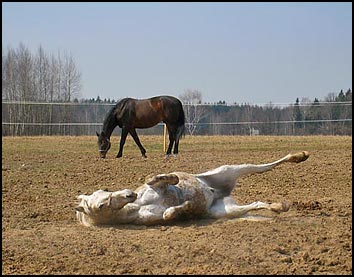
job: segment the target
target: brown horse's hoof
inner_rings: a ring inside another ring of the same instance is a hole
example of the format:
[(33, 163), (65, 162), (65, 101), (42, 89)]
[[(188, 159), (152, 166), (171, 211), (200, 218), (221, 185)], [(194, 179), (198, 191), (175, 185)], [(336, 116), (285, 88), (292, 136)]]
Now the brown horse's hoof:
[(172, 157), (177, 158), (177, 154), (166, 154), (165, 157), (165, 159), (168, 159)]

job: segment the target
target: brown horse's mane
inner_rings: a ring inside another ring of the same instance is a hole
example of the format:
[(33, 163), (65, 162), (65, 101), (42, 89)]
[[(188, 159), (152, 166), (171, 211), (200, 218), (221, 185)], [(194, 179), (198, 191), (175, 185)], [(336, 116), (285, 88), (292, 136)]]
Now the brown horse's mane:
[(110, 135), (113, 131), (116, 126), (119, 125), (119, 122), (117, 121), (116, 114), (119, 114), (124, 108), (126, 104), (129, 100), (132, 100), (132, 98), (123, 98), (116, 103), (116, 105), (111, 108), (107, 114), (104, 120), (103, 125), (103, 130), (108, 137), (110, 137)]

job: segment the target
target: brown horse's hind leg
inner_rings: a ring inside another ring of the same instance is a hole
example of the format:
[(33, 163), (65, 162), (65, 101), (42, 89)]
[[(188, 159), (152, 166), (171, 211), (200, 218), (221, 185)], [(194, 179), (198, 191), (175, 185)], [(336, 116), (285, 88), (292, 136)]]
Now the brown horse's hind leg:
[(176, 135), (175, 140), (175, 141), (173, 153), (176, 157), (178, 153), (179, 137), (178, 139)]
[[(166, 124), (168, 130), (169, 136), (169, 144), (168, 148), (166, 152), (166, 155), (171, 155), (173, 144), (175, 143), (176, 137), (176, 129), (174, 128), (170, 125)], [(174, 154), (176, 154), (175, 152)], [(176, 148), (175, 149), (176, 151)]]
[(174, 138), (173, 133), (172, 135), (169, 131), (169, 144), (168, 148), (166, 152), (166, 156), (167, 154), (168, 156), (172, 154), (171, 153), (174, 141)]

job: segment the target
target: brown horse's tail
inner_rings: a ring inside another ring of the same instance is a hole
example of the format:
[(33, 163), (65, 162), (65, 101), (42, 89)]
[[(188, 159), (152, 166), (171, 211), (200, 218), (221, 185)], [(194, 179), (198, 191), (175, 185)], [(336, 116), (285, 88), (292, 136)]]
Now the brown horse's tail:
[[(185, 135), (185, 114), (183, 108), (184, 107), (181, 107), (181, 112), (180, 110), (179, 117), (177, 123), (178, 128), (177, 126), (176, 141), (177, 141), (183, 136)], [(182, 106), (182, 103), (181, 105)]]

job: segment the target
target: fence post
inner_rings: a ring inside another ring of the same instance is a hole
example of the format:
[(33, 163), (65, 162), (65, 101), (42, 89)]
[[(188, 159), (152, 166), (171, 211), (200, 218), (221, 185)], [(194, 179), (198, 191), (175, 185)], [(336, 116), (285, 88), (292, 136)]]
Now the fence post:
[(166, 125), (164, 122), (163, 129), (163, 139), (164, 137), (163, 146), (163, 152), (166, 152), (166, 138), (167, 130)]

